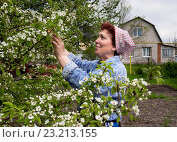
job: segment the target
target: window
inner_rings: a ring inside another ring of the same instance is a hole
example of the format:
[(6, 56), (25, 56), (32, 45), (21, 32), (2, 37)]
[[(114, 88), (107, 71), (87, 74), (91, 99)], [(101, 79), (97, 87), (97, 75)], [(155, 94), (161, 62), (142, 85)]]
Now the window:
[(173, 53), (172, 49), (162, 49), (162, 56), (165, 57), (172, 57), (172, 53)]
[(142, 27), (135, 27), (134, 30), (134, 36), (137, 37), (142, 36)]
[(143, 47), (142, 49), (142, 53), (143, 57), (150, 57), (151, 55), (151, 47)]

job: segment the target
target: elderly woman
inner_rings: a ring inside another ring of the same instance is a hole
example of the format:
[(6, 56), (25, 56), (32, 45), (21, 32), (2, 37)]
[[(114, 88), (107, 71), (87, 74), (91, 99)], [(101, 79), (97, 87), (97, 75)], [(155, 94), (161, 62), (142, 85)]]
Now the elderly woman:
[[(120, 80), (127, 77), (127, 73), (125, 68), (121, 61), (120, 60), (120, 55), (123, 57), (127, 58), (134, 47), (134, 44), (131, 38), (127, 32), (107, 22), (106, 22), (101, 25), (101, 29), (99, 33), (98, 37), (95, 42), (96, 43), (95, 54), (101, 59), (99, 60), (90, 61), (78, 59), (74, 54), (70, 53), (66, 50), (63, 42), (60, 38), (53, 35), (53, 44), (56, 56), (60, 64), (63, 68), (62, 76), (74, 87), (79, 88), (80, 86), (79, 82), (83, 81), (85, 77), (89, 78), (89, 73), (91, 72), (94, 74), (99, 74), (100, 70), (96, 70), (98, 64), (100, 64), (100, 60), (108, 63), (112, 63), (111, 65), (115, 74), (114, 73), (112, 77), (119, 77)], [(101, 88), (100, 92), (102, 93), (98, 94), (94, 93), (95, 97), (99, 97), (101, 95), (107, 96), (109, 91), (109, 93), (113, 99), (118, 101), (118, 95), (117, 93), (113, 94), (111, 94), (111, 86), (109, 89), (105, 88)], [(110, 117), (108, 121), (107, 125), (109, 125), (109, 122), (113, 122), (113, 127), (116, 127), (120, 125), (116, 123), (117, 115), (118, 114), (113, 113)]]

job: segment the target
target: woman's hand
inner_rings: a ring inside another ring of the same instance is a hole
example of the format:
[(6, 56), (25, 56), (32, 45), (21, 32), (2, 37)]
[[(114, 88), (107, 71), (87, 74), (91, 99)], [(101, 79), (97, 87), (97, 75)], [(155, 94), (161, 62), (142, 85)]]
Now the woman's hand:
[(56, 58), (57, 58), (63, 68), (69, 61), (69, 58), (67, 57), (69, 53), (66, 49), (65, 51), (65, 49), (64, 43), (59, 36), (58, 38), (54, 33), (52, 36), (53, 40), (52, 43), (54, 47), (54, 50)]
[(66, 56), (70, 53), (66, 50), (65, 49), (64, 43), (59, 36), (58, 38), (54, 33), (52, 36), (53, 40), (52, 43), (54, 47), (55, 54), (57, 58), (62, 56)]

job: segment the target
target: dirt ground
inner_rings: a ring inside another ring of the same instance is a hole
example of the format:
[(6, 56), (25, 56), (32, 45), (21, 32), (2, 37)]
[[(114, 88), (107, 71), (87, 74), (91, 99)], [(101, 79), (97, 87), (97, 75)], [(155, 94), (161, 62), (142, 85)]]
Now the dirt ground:
[(122, 122), (122, 127), (177, 127), (177, 90), (165, 85), (153, 85), (148, 87), (151, 92), (163, 97), (165, 98), (159, 98), (161, 97), (141, 101), (140, 100), (138, 104), (140, 111), (140, 115), (136, 116), (135, 119), (136, 120), (130, 121), (129, 116), (123, 117)]

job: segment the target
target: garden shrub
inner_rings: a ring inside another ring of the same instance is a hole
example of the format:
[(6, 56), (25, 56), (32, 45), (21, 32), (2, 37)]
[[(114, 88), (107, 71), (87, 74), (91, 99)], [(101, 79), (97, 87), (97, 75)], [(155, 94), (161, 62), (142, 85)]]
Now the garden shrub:
[(177, 78), (177, 63), (175, 62), (168, 62), (161, 65), (162, 71), (161, 69), (162, 75), (166, 78)]

